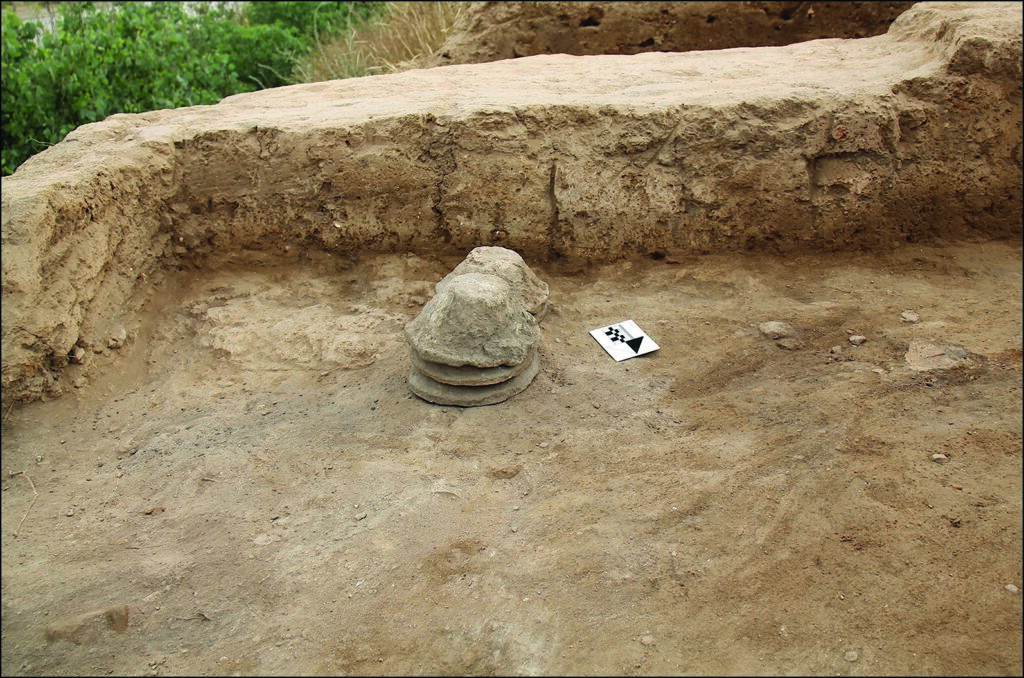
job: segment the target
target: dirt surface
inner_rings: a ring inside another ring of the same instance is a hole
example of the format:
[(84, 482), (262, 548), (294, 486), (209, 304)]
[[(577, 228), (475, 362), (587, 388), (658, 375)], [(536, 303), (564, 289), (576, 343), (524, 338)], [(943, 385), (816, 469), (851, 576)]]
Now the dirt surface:
[[(19, 406), (5, 413), (3, 428), (3, 675), (174, 674), (791, 674), (1012, 675), (1021, 673), (1021, 242), (1015, 240), (903, 246), (888, 254), (664, 256), (572, 269), (527, 261), (551, 288), (550, 311), (542, 323), (541, 372), (526, 391), (499, 405), (476, 408), (438, 407), (411, 396), (405, 380), (411, 366), (403, 330), (458, 259), (294, 253), (289, 260), (242, 252), (160, 280), (139, 332), (124, 346), (88, 356), (112, 365), (59, 400)], [(588, 334), (589, 329), (632, 318), (662, 346), (657, 352), (616, 364)], [(914, 341), (963, 347), (968, 357), (952, 369), (912, 370), (905, 357)], [(796, 336), (775, 341), (757, 330), (770, 319), (792, 324)]]

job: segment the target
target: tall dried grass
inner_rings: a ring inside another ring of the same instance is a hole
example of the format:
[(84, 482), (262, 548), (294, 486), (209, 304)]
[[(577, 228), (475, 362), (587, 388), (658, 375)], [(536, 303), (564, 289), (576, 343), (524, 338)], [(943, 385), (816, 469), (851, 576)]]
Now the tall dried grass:
[(293, 76), (297, 82), (313, 82), (394, 72), (418, 68), (441, 47), (454, 25), (464, 14), (469, 3), (463, 2), (388, 2), (384, 11), (367, 23), (353, 27), (331, 42), (321, 42), (318, 53), (296, 66)]

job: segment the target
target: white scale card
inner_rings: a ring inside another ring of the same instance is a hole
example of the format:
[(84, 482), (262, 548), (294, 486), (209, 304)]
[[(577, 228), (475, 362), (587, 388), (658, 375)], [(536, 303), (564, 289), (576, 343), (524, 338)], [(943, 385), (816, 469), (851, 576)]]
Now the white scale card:
[(589, 331), (591, 335), (611, 357), (617, 361), (621, 361), (658, 350), (660, 346), (652, 339), (632, 320), (627, 320)]

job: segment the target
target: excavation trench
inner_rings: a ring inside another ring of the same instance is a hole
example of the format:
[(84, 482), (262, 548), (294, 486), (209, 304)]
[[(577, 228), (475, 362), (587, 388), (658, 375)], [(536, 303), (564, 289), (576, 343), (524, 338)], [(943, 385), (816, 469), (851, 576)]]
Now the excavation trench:
[[(6, 675), (833, 675), (1020, 675), (1022, 666), (1021, 271), (1021, 11), (1019, 3), (917, 4), (880, 36), (700, 53), (531, 57), (287, 88), (231, 98), (215, 106), (122, 116), (80, 129), (3, 180), (2, 667)], [(404, 331), (437, 293), (435, 285), (480, 244), (518, 251), (549, 292), (535, 350), (539, 369), (526, 389), (499, 403), (470, 407), (429, 403), (410, 392), (411, 352)], [(588, 332), (631, 319), (659, 349), (617, 363)], [(586, 38), (615, 24), (613, 3), (564, 3), (566, 24)], [(823, 3), (785, 3), (794, 25)]]
[(289, 87), (226, 98), (218, 105), (113, 117), (78, 129), (3, 180), (4, 314), (4, 403), (61, 393), (60, 372), (73, 348), (103, 347), (145, 302), (162, 272), (194, 267), (230, 252), (410, 253), (460, 257), (475, 246), (496, 244), (513, 249), (529, 261), (600, 264), (636, 255), (824, 251), (887, 247), (934, 238), (1001, 237), (1019, 234), (1021, 185), (1020, 12), (1009, 4), (919, 5), (901, 15), (884, 35), (859, 39), (819, 40), (787, 46), (625, 56), (542, 56)]

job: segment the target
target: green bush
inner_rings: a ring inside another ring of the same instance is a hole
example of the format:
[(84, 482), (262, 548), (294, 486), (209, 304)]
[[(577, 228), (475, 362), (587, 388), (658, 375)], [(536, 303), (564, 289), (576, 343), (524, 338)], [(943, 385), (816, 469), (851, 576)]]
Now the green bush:
[(335, 37), (352, 26), (365, 21), (381, 11), (386, 3), (376, 2), (345, 2), (331, 1), (313, 2), (301, 1), (251, 2), (244, 5), (243, 16), (245, 21), (254, 25), (278, 25), (289, 29), (310, 48), (314, 46), (317, 40)]
[(83, 124), (102, 120), (110, 115), (215, 103), (228, 95), (291, 84), (295, 62), (313, 47), (318, 30), (335, 31), (375, 12), (374, 3), (296, 2), (245, 3), (240, 13), (224, 3), (190, 3), (188, 12), (180, 2), (122, 2), (100, 11), (88, 2), (59, 3), (56, 30), (48, 32), (35, 22), (22, 22), (8, 6), (2, 24), (2, 173), (9, 176), (28, 157), (63, 139), (70, 131)]

